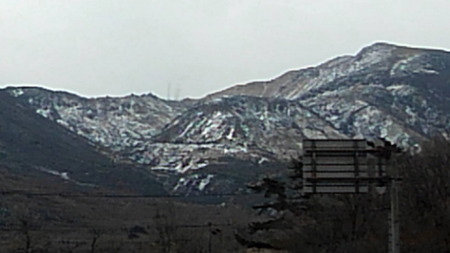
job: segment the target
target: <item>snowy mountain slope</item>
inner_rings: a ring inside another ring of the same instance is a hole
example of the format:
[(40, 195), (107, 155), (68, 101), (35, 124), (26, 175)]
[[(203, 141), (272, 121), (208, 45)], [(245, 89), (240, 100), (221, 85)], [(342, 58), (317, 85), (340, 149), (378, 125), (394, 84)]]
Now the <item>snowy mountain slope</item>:
[(336, 92), (325, 92), (316, 97), (299, 100), (306, 106), (333, 124), (336, 129), (350, 137), (355, 138), (360, 137), (371, 138), (380, 137), (385, 138), (403, 146), (410, 146), (417, 142), (435, 135), (442, 135), (446, 136), (450, 131), (449, 113), (442, 109), (414, 87), (399, 84), (385, 87), (386, 86), (372, 84), (368, 85), (355, 85), (348, 89), (337, 94)]
[(155, 181), (154, 177), (142, 168), (122, 163), (112, 164), (110, 157), (102, 153), (85, 139), (61, 126), (40, 116), (31, 108), (25, 107), (15, 99), (3, 91), (0, 91), (0, 167), (7, 170), (11, 173), (49, 182), (51, 184), (59, 181), (58, 185), (65, 185), (76, 191), (97, 190), (104, 190), (104, 189), (152, 194), (164, 194), (165, 192), (159, 182)]
[(64, 92), (55, 92), (39, 88), (27, 87), (29, 88), (8, 88), (7, 91), (22, 102), (35, 108), (37, 113), (66, 127), (72, 131), (94, 142), (117, 151), (121, 150), (128, 146), (137, 144), (138, 142), (147, 141), (175, 116), (180, 113), (183, 109), (180, 103), (173, 103), (158, 98), (150, 94), (138, 96), (132, 95), (124, 97), (110, 97), (94, 98), (88, 99)]
[(322, 119), (296, 101), (290, 101), (282, 99), (266, 99), (242, 96), (237, 97), (224, 97), (198, 104), (176, 118), (162, 130), (162, 132), (154, 137), (154, 142), (164, 142), (186, 144), (226, 144), (230, 146), (242, 147), (246, 150), (251, 150), (268, 153), (275, 157), (281, 155), (289, 157), (298, 155), (300, 140), (304, 138), (337, 138), (345, 136), (336, 131), (327, 121)]
[(301, 149), (301, 139), (314, 137), (331, 138), (341, 138), (346, 137), (333, 128), (330, 124), (300, 105), (298, 102), (283, 100), (271, 100), (252, 97), (233, 97), (231, 98), (222, 98), (195, 105), (184, 113), (177, 117), (149, 142), (142, 143), (126, 151), (126, 156), (137, 162), (148, 166), (154, 171), (170, 171), (183, 174), (193, 172), (223, 163), (223, 158), (252, 162), (255, 168), (268, 163), (275, 163), (297, 157)]
[(409, 145), (434, 135), (448, 136), (450, 129), (449, 115), (450, 111), (450, 53), (445, 51), (420, 49), (403, 47), (382, 43), (376, 43), (360, 51), (357, 55), (340, 57), (327, 62), (316, 67), (290, 72), (271, 81), (238, 86), (210, 95), (207, 99), (216, 97), (240, 95), (249, 95), (261, 97), (276, 97), (299, 101), (302, 105), (316, 113), (329, 122), (340, 132), (350, 137), (383, 137), (400, 144)]
[[(226, 164), (237, 164), (243, 161), (255, 171), (262, 170), (265, 164), (278, 164), (298, 155), (301, 151), (302, 138), (371, 138), (382, 137), (404, 146), (409, 147), (434, 135), (439, 135), (448, 138), (450, 133), (450, 53), (445, 51), (409, 48), (382, 43), (377, 43), (362, 50), (354, 56), (339, 57), (315, 67), (289, 72), (274, 80), (236, 86), (198, 100), (168, 101), (149, 95), (114, 98), (82, 98), (68, 93), (51, 91), (35, 88), (7, 88), (8, 92), (25, 106), (31, 106), (37, 113), (66, 127), (76, 133), (99, 145), (113, 150), (115, 154), (146, 166), (149, 171), (170, 179), (166, 185), (170, 191), (186, 191), (186, 184), (198, 189), (211, 189), (225, 167), (234, 175), (239, 174), (240, 166), (226, 166)], [(226, 176), (220, 182), (228, 182)]]
[(210, 95), (207, 97), (220, 97), (226, 95), (245, 95), (263, 97), (279, 97), (289, 99), (295, 99), (328, 90), (343, 89), (345, 84), (350, 85), (359, 79), (366, 83), (378, 83), (383, 79), (388, 79), (389, 83), (394, 82), (401, 78), (415, 78), (416, 75), (441, 75), (443, 71), (447, 72), (449, 65), (449, 53), (444, 51), (411, 48), (393, 45), (385, 43), (376, 43), (363, 49), (354, 56), (342, 56), (328, 61), (316, 67), (312, 67), (288, 72), (277, 78), (266, 82), (258, 82), (241, 85), (237, 85), (225, 90)]

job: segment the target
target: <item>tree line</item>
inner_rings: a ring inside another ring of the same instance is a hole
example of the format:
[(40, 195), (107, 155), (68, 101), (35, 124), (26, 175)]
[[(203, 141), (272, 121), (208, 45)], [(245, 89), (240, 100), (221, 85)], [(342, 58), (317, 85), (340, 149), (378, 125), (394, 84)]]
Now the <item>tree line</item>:
[[(204, 253), (215, 252), (244, 252), (248, 249), (265, 249), (277, 252), (387, 252), (389, 199), (387, 194), (324, 195), (302, 196), (300, 192), (302, 185), (301, 169), (302, 165), (301, 159), (294, 159), (283, 173), (265, 177), (257, 183), (250, 184), (249, 188), (264, 195), (264, 200), (253, 206), (254, 211), (242, 208), (242, 204), (207, 205), (194, 207), (190, 204), (171, 201), (146, 204), (136, 200), (112, 199), (101, 203), (117, 203), (110, 206), (115, 208), (127, 205), (136, 208), (148, 208), (149, 212), (145, 211), (120, 213), (108, 220), (95, 222), (87, 221), (81, 226), (61, 216), (39, 213), (34, 209), (26, 210), (19, 214), (13, 206), (20, 206), (18, 200), (7, 204), (8, 197), (3, 196), (0, 203), (0, 246), (3, 252), (65, 252), (69, 253), (84, 252), (98, 253), (103, 252), (159, 252), (163, 253), (186, 252)], [(400, 227), (401, 251), (406, 252), (450, 252), (450, 142), (441, 138), (434, 139), (421, 144), (422, 152), (413, 154), (404, 152), (391, 160), (402, 178), (400, 192)], [(63, 203), (81, 204), (58, 196)], [(53, 196), (43, 196), (54, 202), (58, 199)], [(96, 205), (85, 205), (84, 209), (94, 209)], [(22, 202), (33, 199), (23, 197)], [(36, 206), (48, 204), (43, 202)], [(254, 198), (255, 194), (247, 197)]]
[[(299, 194), (302, 182), (301, 173), (301, 158), (292, 161), (287, 174), (267, 177), (255, 184), (248, 186), (256, 191), (264, 193), (269, 201), (253, 206), (261, 216), (249, 224), (247, 228), (236, 232), (235, 237), (245, 246), (283, 250), (290, 252), (387, 252), (389, 199), (388, 194), (327, 194), (304, 197)], [(422, 143), (420, 153), (404, 152), (392, 158), (392, 168), (398, 171), (401, 178), (399, 197), (400, 213), (400, 246), (403, 252), (450, 252), (450, 142), (441, 137)]]

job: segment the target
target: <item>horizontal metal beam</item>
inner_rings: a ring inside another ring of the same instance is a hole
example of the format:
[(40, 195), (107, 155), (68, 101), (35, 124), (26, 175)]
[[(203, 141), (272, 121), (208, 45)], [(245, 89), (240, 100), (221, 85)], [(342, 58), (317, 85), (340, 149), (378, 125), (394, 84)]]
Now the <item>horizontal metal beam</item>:
[(304, 149), (304, 156), (311, 155), (313, 152), (317, 155), (321, 155), (328, 154), (332, 155), (351, 154), (358, 153), (365, 154), (379, 153), (379, 152), (383, 151), (379, 149), (366, 149), (368, 148), (360, 149), (352, 149), (346, 148), (336, 147), (332, 149), (330, 148), (312, 148)]
[[(353, 180), (357, 180), (356, 174), (354, 171), (350, 172), (325, 172), (322, 171), (318, 172), (304, 172), (303, 177), (303, 178), (308, 179), (319, 179), (338, 178), (352, 178)], [(364, 177), (368, 177), (368, 172), (366, 171), (362, 171), (358, 173), (358, 175)]]
[(307, 182), (351, 182), (355, 183), (361, 181), (368, 182), (388, 182), (393, 178), (386, 176), (383, 176), (379, 177), (337, 177), (317, 178), (305, 178), (303, 179)]
[(367, 141), (364, 139), (331, 139), (333, 140), (327, 139), (304, 139), (303, 142), (303, 148), (316, 147), (339, 147), (343, 148), (348, 147), (350, 148), (355, 147), (367, 147)]
[(353, 193), (351, 194), (358, 193), (368, 193), (369, 191), (369, 186), (363, 185), (356, 187), (339, 187), (331, 186), (311, 187), (304, 187), (303, 189), (303, 193)]
[(355, 165), (356, 163), (361, 164), (367, 164), (368, 162), (366, 158), (367, 157), (358, 157), (356, 160), (355, 157), (344, 156), (340, 157), (331, 157), (327, 156), (319, 157), (315, 157), (305, 156), (307, 157), (303, 157), (303, 161), (302, 161), (304, 165), (323, 164), (329, 164), (340, 165), (338, 164), (345, 165)]

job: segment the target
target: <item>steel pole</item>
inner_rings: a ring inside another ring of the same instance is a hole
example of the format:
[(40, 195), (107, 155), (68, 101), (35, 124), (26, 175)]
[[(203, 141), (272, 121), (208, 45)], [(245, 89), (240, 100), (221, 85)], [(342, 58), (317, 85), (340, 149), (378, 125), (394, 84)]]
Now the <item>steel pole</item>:
[(393, 178), (391, 181), (389, 188), (390, 188), (390, 201), (389, 224), (389, 248), (388, 253), (400, 253), (399, 219), (399, 214), (398, 191), (398, 184), (397, 179)]

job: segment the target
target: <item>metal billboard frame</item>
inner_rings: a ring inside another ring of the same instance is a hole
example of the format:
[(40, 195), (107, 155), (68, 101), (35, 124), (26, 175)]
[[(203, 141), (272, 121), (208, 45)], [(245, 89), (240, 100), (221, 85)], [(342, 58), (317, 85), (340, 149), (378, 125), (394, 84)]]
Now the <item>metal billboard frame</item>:
[(313, 194), (361, 194), (368, 193), (376, 189), (378, 193), (383, 194), (386, 187), (389, 187), (390, 211), (388, 215), (389, 231), (388, 252), (393, 253), (400, 253), (399, 232), (399, 224), (398, 213), (399, 215), (398, 183), (401, 179), (394, 170), (388, 175), (387, 165), (390, 158), (393, 153), (399, 153), (400, 149), (383, 139), (379, 139), (374, 142), (368, 141), (364, 139), (303, 139), (303, 157), (302, 176), (303, 182), (302, 191), (302, 195)]
[(331, 140), (321, 139), (305, 139), (303, 142), (303, 166), (302, 170), (303, 184), (303, 194), (326, 193), (368, 193), (373, 186), (375, 181), (379, 183), (387, 180), (386, 171), (386, 167), (387, 161), (380, 156), (377, 156), (380, 150), (376, 148), (371, 147), (365, 139), (335, 139)]

